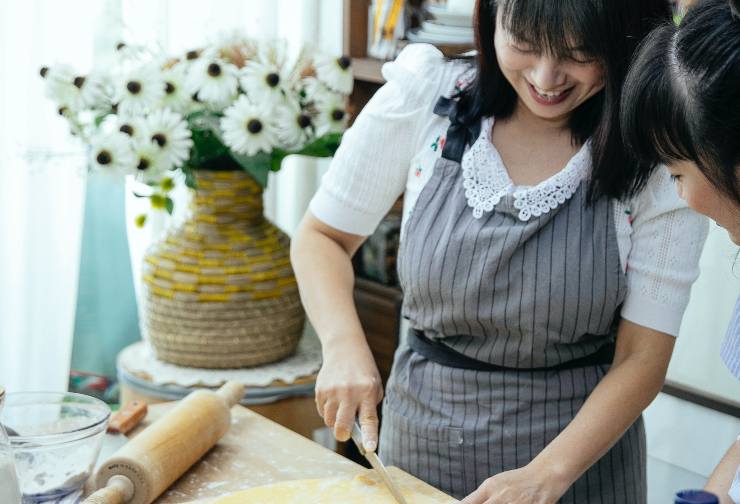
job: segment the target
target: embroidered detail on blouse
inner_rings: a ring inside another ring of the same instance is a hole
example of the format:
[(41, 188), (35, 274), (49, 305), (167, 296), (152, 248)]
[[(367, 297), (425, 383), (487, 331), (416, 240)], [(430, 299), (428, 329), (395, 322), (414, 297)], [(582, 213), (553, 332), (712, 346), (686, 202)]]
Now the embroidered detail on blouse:
[(485, 212), (490, 212), (506, 194), (513, 191), (514, 207), (519, 210), (518, 218), (523, 221), (548, 213), (572, 197), (588, 173), (589, 165), (589, 149), (587, 143), (574, 155), (565, 167), (559, 172), (535, 186), (514, 190), (515, 187), (506, 170), (503, 161), (491, 141), (490, 134), (493, 124), (493, 118), (485, 118), (483, 122), (480, 136), (462, 157), (463, 185), (468, 206), (472, 208), (474, 217), (481, 218)]

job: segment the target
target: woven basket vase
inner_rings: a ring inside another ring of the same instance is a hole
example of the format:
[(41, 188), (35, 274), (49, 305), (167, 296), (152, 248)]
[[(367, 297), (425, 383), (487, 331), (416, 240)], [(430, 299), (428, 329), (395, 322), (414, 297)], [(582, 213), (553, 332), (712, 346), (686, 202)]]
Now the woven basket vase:
[(302, 333), (305, 319), (289, 257), (289, 238), (263, 216), (262, 187), (243, 171), (197, 171), (197, 190), (193, 192), (190, 218), (149, 250), (143, 259), (144, 308), (142, 312), (142, 329), (160, 360), (183, 366), (209, 368), (230, 368), (256, 366), (280, 360), (295, 352)]

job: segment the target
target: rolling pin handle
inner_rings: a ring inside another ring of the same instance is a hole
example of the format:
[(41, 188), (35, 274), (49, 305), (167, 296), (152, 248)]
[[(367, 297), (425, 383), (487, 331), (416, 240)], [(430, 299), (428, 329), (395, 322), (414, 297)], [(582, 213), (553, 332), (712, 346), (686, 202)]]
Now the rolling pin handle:
[(115, 475), (108, 480), (106, 486), (96, 491), (85, 500), (82, 504), (124, 504), (132, 499), (134, 495), (134, 486), (130, 479), (121, 475)]
[(217, 390), (217, 394), (225, 401), (230, 408), (239, 403), (243, 399), (245, 391), (245, 385), (234, 381), (227, 381), (224, 385)]

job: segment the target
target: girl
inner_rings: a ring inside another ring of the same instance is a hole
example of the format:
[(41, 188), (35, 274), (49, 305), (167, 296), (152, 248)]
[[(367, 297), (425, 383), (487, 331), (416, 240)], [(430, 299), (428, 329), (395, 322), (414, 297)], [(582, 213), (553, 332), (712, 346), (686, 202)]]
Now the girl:
[[(669, 23), (657, 29), (644, 43), (628, 76), (624, 91), (622, 115), (626, 143), (645, 163), (641, 165), (650, 171), (659, 164), (665, 164), (675, 181), (678, 193), (694, 209), (710, 217), (727, 230), (731, 239), (740, 246), (740, 0), (704, 0), (691, 7), (679, 27)], [(740, 503), (740, 439), (730, 449), (709, 480), (707, 489), (719, 495), (722, 503)], [(722, 349), (722, 357), (733, 374), (740, 380), (740, 298)]]
[(377, 406), (384, 392), (353, 303), (352, 255), (403, 192), (404, 216), (398, 263), (404, 298), (403, 312), (412, 330), (397, 351), (385, 398), (379, 447), (381, 458), (470, 503), (532, 504), (609, 502), (637, 504), (645, 502), (645, 443), (641, 413), (660, 390), (696, 269), (706, 225), (673, 192), (669, 178), (662, 172), (648, 178), (623, 148), (618, 122), (622, 85), (633, 51), (658, 20), (670, 19), (666, 0), (479, 0), (476, 7), (477, 57), (475, 63), (447, 61), (435, 47), (413, 44), (382, 70), (388, 83), (376, 93), (348, 132), (294, 240), (292, 257), (304, 304), (322, 342), (324, 362), (317, 381), (316, 408), (339, 440), (347, 440), (354, 417), (359, 416), (368, 450), (377, 446)]

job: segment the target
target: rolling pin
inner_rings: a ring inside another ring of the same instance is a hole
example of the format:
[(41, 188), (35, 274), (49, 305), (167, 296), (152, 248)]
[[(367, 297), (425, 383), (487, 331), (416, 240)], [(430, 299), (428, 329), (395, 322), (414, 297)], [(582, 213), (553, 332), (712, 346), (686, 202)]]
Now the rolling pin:
[(150, 504), (218, 442), (229, 429), (231, 421), (230, 411), (244, 396), (244, 385), (229, 381), (217, 391), (199, 390), (191, 393), (169, 412), (137, 435), (99, 468), (95, 478), (95, 485), (98, 490), (85, 500), (83, 504)]

